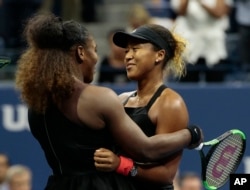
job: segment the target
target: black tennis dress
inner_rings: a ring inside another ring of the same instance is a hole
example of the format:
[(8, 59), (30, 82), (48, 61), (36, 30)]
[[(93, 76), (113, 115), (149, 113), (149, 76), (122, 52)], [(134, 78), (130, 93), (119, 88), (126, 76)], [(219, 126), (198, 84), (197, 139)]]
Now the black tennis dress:
[[(135, 96), (136, 96), (137, 93), (136, 92), (129, 97), (124, 103), (126, 113), (130, 116), (132, 120), (134, 120), (137, 124), (143, 131), (148, 137), (155, 135), (156, 126), (153, 124), (148, 115), (148, 112), (151, 107), (155, 101), (161, 94), (164, 89), (167, 88), (165, 85), (161, 85), (157, 90), (148, 103), (145, 107), (135, 107), (137, 108), (130, 107), (126, 107), (126, 103), (127, 103), (129, 98)], [(138, 181), (138, 179), (135, 179), (134, 181), (134, 185), (135, 185), (137, 190), (142, 190), (140, 189), (147, 190), (172, 190), (174, 189), (172, 184), (166, 185), (165, 186), (159, 185), (154, 184), (147, 181)]]
[(105, 128), (100, 130), (93, 130), (86, 126), (79, 126), (68, 120), (57, 108), (53, 107), (46, 112), (46, 115), (37, 114), (33, 111), (29, 110), (28, 114), (28, 118), (32, 134), (39, 142), (45, 154), (47, 161), (53, 172), (53, 174), (49, 177), (45, 190), (135, 190), (130, 179), (129, 178), (118, 174), (114, 172), (100, 172), (95, 169), (93, 155), (95, 150), (102, 147), (113, 150), (114, 143), (109, 131)]

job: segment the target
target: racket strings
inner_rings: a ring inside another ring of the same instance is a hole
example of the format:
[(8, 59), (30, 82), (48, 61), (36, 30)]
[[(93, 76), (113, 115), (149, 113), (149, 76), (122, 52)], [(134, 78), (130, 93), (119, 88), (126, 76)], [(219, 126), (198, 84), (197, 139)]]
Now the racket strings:
[(218, 145), (214, 150), (208, 163), (206, 173), (206, 179), (207, 183), (211, 186), (219, 187), (223, 185), (227, 180), (230, 175), (230, 173), (234, 172), (238, 165), (241, 159), (241, 153), (243, 146), (243, 141), (240, 134), (235, 134), (229, 136), (218, 144)]

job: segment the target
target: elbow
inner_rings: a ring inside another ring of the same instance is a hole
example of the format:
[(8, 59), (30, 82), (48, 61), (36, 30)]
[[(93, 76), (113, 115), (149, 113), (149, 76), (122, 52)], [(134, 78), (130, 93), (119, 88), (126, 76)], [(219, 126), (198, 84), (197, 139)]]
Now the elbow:
[(183, 11), (178, 14), (181, 16), (186, 16), (186, 11)]
[(214, 18), (218, 19), (222, 18), (225, 14), (224, 14), (221, 12), (215, 12), (213, 15)]
[(177, 12), (178, 16), (185, 16), (186, 14), (186, 10), (180, 10)]
[(147, 148), (146, 148), (141, 151), (141, 155), (143, 159), (143, 160), (148, 162), (152, 161), (152, 162), (160, 159), (165, 156), (162, 155), (158, 152), (157, 151), (154, 147), (149, 147)]
[(228, 7), (226, 7), (223, 9), (218, 10), (214, 12), (213, 16), (218, 19), (230, 14), (230, 7), (226, 6)]

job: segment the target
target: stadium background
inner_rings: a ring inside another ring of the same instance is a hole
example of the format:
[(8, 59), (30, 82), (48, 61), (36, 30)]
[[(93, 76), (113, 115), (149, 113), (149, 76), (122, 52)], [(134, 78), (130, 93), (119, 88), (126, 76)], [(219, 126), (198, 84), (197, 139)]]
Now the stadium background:
[[(205, 140), (209, 140), (221, 134), (227, 130), (235, 128), (243, 130), (248, 137), (250, 133), (250, 84), (244, 84), (240, 83), (232, 84), (212, 84), (208, 85), (200, 84), (177, 84), (167, 84), (181, 94), (185, 100), (190, 114), (190, 123), (198, 124), (203, 129), (205, 136)], [(0, 149), (9, 154), (12, 164), (19, 163), (29, 166), (33, 172), (33, 190), (42, 190), (51, 172), (45, 160), (44, 156), (40, 147), (36, 141), (31, 135), (28, 126), (26, 114), (27, 114), (27, 108), (19, 101), (19, 94), (15, 89), (13, 83), (9, 82), (0, 84)], [(180, 172), (189, 171), (193, 171), (200, 173), (201, 168), (200, 165), (199, 154), (193, 150), (185, 150), (180, 169)], [(244, 155), (243, 160), (236, 173), (250, 173), (250, 159), (249, 140), (247, 140), (246, 154)], [(120, 86), (113, 85), (108, 87), (112, 88), (118, 94), (125, 91), (134, 89), (135, 87), (133, 83), (128, 85)], [(227, 184), (220, 190), (229, 190), (229, 185)]]

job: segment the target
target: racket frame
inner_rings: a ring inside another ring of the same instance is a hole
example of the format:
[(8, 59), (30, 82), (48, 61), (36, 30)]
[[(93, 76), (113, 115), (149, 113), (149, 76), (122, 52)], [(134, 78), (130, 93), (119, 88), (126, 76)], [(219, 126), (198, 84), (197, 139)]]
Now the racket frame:
[[(208, 163), (215, 149), (216, 149), (220, 142), (227, 138), (228, 136), (236, 134), (240, 134), (242, 138), (243, 142), (241, 153), (238, 159), (238, 164), (235, 164), (234, 168), (232, 171), (233, 174), (237, 169), (240, 163), (245, 152), (246, 144), (246, 135), (241, 130), (237, 129), (232, 129), (224, 133), (218, 137), (212, 140), (203, 143), (202, 142), (200, 146), (195, 149), (199, 151), (199, 152), (201, 163), (201, 174), (203, 185), (206, 189), (211, 190), (217, 190), (219, 187), (211, 186), (207, 183), (206, 178), (206, 171)], [(205, 146), (212, 146), (208, 151), (206, 155), (204, 154), (203, 147)], [(226, 182), (227, 181), (226, 179), (224, 183), (220, 185), (220, 187), (223, 186)]]

